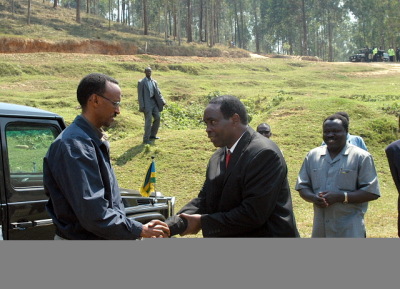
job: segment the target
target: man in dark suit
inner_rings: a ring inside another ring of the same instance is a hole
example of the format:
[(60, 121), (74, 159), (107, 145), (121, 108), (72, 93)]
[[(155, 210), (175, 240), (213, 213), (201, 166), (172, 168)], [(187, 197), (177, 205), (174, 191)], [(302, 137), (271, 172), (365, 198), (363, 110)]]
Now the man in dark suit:
[[(388, 145), (385, 150), (389, 165), (392, 176), (398, 192), (400, 195), (400, 140), (397, 140)], [(398, 235), (400, 238), (400, 196), (399, 194), (398, 201)]]
[(274, 142), (264, 137), (248, 126), (248, 119), (246, 110), (242, 102), (234, 96), (225, 95), (217, 97), (211, 100), (204, 112), (203, 119), (206, 125), (206, 131), (212, 143), (219, 148), (213, 155), (209, 161), (206, 174), (206, 179), (198, 196), (185, 205), (177, 214), (166, 221), (170, 228), (171, 236), (178, 234), (182, 236), (190, 234), (196, 234), (201, 230), (204, 237), (299, 237), (292, 207), (291, 195), (287, 178), (287, 167), (280, 150)]
[(148, 144), (153, 140), (158, 139), (157, 135), (160, 124), (160, 113), (166, 103), (157, 85), (157, 81), (151, 78), (152, 71), (150, 67), (148, 67), (144, 70), (146, 77), (138, 81), (138, 93), (139, 111), (144, 113), (145, 121), (143, 143)]

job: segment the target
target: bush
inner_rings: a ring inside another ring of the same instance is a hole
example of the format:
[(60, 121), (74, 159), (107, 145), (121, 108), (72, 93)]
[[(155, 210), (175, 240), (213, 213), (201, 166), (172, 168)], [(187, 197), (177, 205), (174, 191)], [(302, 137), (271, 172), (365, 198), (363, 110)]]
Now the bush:
[(198, 67), (196, 67), (192, 65), (185, 65), (175, 64), (171, 64), (167, 67), (171, 70), (176, 70), (181, 72), (186, 73), (193, 75), (199, 75), (199, 72), (202, 70)]
[(167, 127), (173, 129), (186, 129), (197, 128), (201, 127), (202, 121), (203, 116), (204, 106), (199, 104), (192, 104), (186, 107), (183, 107), (177, 103), (169, 103), (167, 107), (165, 107), (162, 113), (162, 123)]
[(377, 118), (379, 119), (372, 120), (369, 125), (371, 133), (372, 134), (374, 135), (373, 139), (378, 143), (388, 144), (396, 140), (397, 138), (397, 127), (395, 123), (390, 121), (386, 118)]
[(0, 77), (14, 76), (18, 76), (22, 75), (22, 71), (20, 67), (18, 66), (13, 65), (5, 63), (0, 63)]
[(391, 104), (393, 105), (389, 105), (382, 107), (382, 110), (389, 114), (392, 114), (396, 116), (400, 116), (400, 104), (396, 103)]

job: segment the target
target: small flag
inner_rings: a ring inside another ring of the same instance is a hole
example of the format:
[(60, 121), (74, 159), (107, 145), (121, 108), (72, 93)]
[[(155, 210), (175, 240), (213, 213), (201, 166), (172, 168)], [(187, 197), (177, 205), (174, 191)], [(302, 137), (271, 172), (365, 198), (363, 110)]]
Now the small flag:
[(140, 194), (145, 197), (149, 197), (151, 193), (151, 192), (155, 192), (156, 174), (156, 172), (155, 163), (153, 159), (152, 161), (147, 172), (145, 180), (143, 184), (140, 189)]

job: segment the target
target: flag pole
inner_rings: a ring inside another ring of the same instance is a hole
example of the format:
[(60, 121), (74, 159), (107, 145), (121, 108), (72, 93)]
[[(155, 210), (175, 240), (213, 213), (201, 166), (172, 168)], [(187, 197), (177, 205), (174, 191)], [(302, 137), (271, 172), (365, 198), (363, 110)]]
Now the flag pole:
[[(155, 195), (153, 203), (154, 206), (154, 203), (157, 203), (157, 195), (156, 184), (156, 180), (154, 183), (154, 191)], [(155, 161), (154, 161), (155, 157), (153, 156), (151, 156), (152, 162), (153, 163), (154, 163), (154, 168), (155, 166)]]

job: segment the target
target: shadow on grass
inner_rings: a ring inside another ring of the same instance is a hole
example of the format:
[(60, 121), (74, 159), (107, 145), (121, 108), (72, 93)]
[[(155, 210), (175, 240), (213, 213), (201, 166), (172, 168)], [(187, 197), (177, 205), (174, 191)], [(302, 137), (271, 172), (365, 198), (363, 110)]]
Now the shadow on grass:
[(127, 162), (131, 160), (136, 156), (141, 153), (145, 150), (146, 146), (145, 144), (139, 144), (141, 145), (137, 145), (127, 150), (126, 152), (116, 159), (116, 165), (121, 166), (121, 165), (125, 165)]

